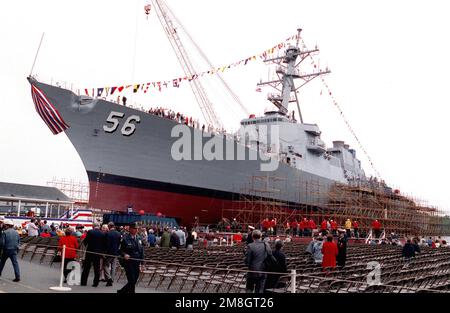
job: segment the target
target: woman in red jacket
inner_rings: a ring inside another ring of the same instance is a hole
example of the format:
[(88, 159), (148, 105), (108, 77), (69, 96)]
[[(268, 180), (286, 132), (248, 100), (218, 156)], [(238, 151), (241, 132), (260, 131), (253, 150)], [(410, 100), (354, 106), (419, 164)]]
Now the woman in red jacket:
[(327, 241), (323, 243), (322, 250), (323, 257), (322, 266), (324, 270), (327, 268), (335, 268), (336, 266), (336, 258), (338, 254), (338, 249), (337, 245), (334, 241), (333, 243), (333, 238), (332, 234), (327, 236)]
[(62, 252), (63, 247), (65, 244), (66, 248), (65, 250), (64, 271), (64, 276), (65, 280), (64, 280), (66, 283), (67, 275), (72, 271), (67, 269), (67, 264), (70, 262), (75, 260), (77, 254), (77, 250), (79, 247), (78, 239), (74, 236), (73, 237), (73, 232), (72, 228), (67, 228), (65, 231), (65, 236), (61, 236), (59, 239), (58, 246), (58, 250)]

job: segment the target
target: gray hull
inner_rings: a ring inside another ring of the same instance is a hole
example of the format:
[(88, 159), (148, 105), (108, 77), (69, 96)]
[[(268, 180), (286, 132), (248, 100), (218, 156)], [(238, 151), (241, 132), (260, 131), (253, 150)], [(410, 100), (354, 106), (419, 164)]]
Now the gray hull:
[[(202, 222), (209, 223), (216, 222), (241, 194), (250, 194), (283, 201), (292, 204), (309, 204), (320, 205), (326, 202), (326, 193), (334, 181), (329, 178), (315, 175), (280, 162), (277, 170), (270, 172), (261, 172), (261, 160), (224, 161), (188, 160), (175, 161), (171, 154), (172, 145), (178, 138), (171, 138), (171, 131), (178, 123), (173, 121), (103, 100), (87, 100), (80, 104), (80, 98), (70, 91), (56, 87), (32, 81), (47, 97), (60, 114), (69, 127), (65, 132), (77, 151), (87, 171), (90, 183), (90, 205), (95, 208), (111, 210), (124, 210), (131, 204), (134, 209), (154, 213), (160, 212), (166, 215), (179, 218), (185, 223), (191, 223), (196, 215)], [(140, 121), (131, 135), (124, 135), (121, 129), (127, 118), (133, 115), (138, 116)], [(103, 127), (112, 127), (112, 123), (106, 122), (112, 111), (124, 114), (116, 131), (106, 132)], [(238, 146), (232, 140), (235, 152)], [(190, 129), (201, 134), (201, 130)]]

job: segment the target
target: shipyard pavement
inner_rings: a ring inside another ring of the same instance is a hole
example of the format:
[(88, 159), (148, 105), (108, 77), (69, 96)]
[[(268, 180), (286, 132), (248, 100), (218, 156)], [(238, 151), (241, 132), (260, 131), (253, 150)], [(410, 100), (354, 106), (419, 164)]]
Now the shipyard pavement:
[[(47, 264), (41, 264), (31, 263), (27, 260), (23, 260), (19, 259), (19, 264), (21, 272), (21, 281), (18, 283), (13, 282), (14, 276), (14, 272), (10, 261), (7, 262), (0, 278), (0, 293), (56, 293), (57, 291), (50, 290), (49, 287), (58, 286), (60, 278), (60, 263), (56, 263), (51, 267)], [(68, 293), (116, 293), (118, 289), (122, 288), (127, 281), (123, 280), (114, 283), (114, 286), (110, 287), (105, 287), (106, 283), (101, 282), (98, 287), (84, 286), (69, 286), (73, 289)], [(136, 288), (136, 293), (151, 293), (160, 292), (153, 289), (145, 288)], [(88, 281), (92, 281), (93, 277), (93, 272), (91, 276)]]

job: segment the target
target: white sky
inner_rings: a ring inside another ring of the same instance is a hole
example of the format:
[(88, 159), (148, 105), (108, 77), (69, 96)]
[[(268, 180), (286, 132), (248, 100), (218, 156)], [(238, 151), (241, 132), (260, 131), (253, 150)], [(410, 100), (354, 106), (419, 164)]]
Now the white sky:
[[(449, 13), (447, 1), (376, 1), (226, 0), (169, 0), (170, 6), (214, 64), (218, 66), (228, 64), (258, 53), (294, 34), (297, 27), (303, 27), (303, 38), (311, 48), (317, 43), (321, 51), (319, 57), (322, 66), (328, 65), (333, 72), (325, 78), (347, 117), (384, 179), (390, 184), (446, 209), (450, 209), (449, 185), (450, 169), (448, 161), (449, 148), (445, 138), (450, 132), (448, 120), (449, 90), (446, 81), (450, 68)], [(54, 177), (88, 181), (81, 160), (65, 134), (53, 136), (34, 110), (27, 79), (42, 32), (46, 34), (34, 72), (44, 82), (66, 82), (66, 86), (97, 87), (171, 79), (184, 76), (153, 11), (146, 21), (143, 6), (147, 3), (142, 0), (87, 0), (69, 1), (5, 1), (0, 12), (0, 107), (0, 181), (4, 181), (44, 185)], [(323, 132), (322, 138), (330, 145), (332, 140), (343, 139), (355, 148), (367, 172), (372, 173), (366, 159), (346, 128), (330, 98), (325, 95), (320, 96), (321, 82), (315, 81), (301, 91), (301, 101), (305, 122), (317, 123)], [(264, 98), (268, 91), (255, 93), (256, 82), (267, 77), (267, 69), (257, 62), (225, 72), (224, 77), (252, 112), (261, 114), (268, 105)], [(196, 116), (200, 113), (186, 85), (178, 90), (172, 89), (158, 93), (149, 93), (134, 100), (147, 107), (160, 106), (171, 107)], [(237, 107), (231, 108), (213, 99), (217, 110), (230, 129), (235, 129), (242, 115)], [(212, 97), (220, 94), (214, 90)]]

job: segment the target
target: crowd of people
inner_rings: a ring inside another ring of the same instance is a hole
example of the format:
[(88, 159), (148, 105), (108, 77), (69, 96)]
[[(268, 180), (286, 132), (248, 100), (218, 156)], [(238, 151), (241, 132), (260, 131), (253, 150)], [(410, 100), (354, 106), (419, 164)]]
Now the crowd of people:
[[(113, 286), (118, 262), (126, 272), (127, 284), (117, 292), (121, 293), (134, 293), (144, 257), (143, 251), (144, 247), (156, 247), (172, 249), (194, 249), (195, 246), (220, 244), (224, 237), (217, 232), (197, 233), (196, 229), (188, 230), (184, 227), (171, 227), (159, 224), (139, 225), (132, 223), (126, 226), (116, 227), (112, 222), (105, 224), (93, 223), (93, 229), (86, 231), (79, 227), (75, 229), (65, 224), (57, 225), (48, 225), (46, 221), (32, 218), (25, 228), (27, 235), (33, 237), (58, 237), (58, 250), (62, 253), (64, 248), (64, 278), (66, 279), (71, 270), (67, 268), (68, 264), (80, 257), (80, 252), (85, 250), (81, 278), (81, 285), (86, 287), (91, 267), (94, 269), (93, 287), (98, 287), (100, 282), (106, 282), (106, 286)], [(245, 262), (248, 269), (246, 288), (248, 292), (264, 292), (268, 289), (279, 286), (279, 278), (283, 273), (287, 273), (286, 257), (283, 251), (284, 243), (292, 241), (291, 235), (285, 236), (283, 240), (276, 235), (277, 219), (265, 219), (260, 225), (260, 230), (248, 225), (249, 234), (234, 233), (230, 241), (244, 246)], [(296, 232), (292, 231), (292, 236), (307, 236), (311, 238), (305, 250), (312, 264), (322, 267), (324, 272), (345, 267), (347, 256), (348, 239), (355, 234), (354, 225), (348, 218), (344, 224), (344, 228), (338, 228), (333, 220), (324, 220), (316, 227), (305, 218), (301, 222), (308, 227), (302, 227), (298, 222)], [(11, 260), (15, 274), (15, 281), (20, 281), (20, 271), (17, 259), (20, 241), (20, 234), (11, 220), (5, 220), (0, 215), (0, 276), (7, 259)], [(408, 263), (419, 253), (422, 247), (442, 248), (447, 246), (447, 242), (439, 238), (407, 238), (403, 244), (394, 233), (389, 236), (372, 240), (371, 244), (391, 244), (402, 245), (402, 255)], [(381, 223), (375, 220), (371, 227), (381, 227)], [(273, 244), (274, 250), (271, 249), (270, 240), (274, 240)], [(233, 228), (239, 228), (235, 219)]]
[(148, 112), (149, 113), (157, 116), (175, 121), (181, 124), (184, 124), (193, 128), (200, 129), (204, 132), (207, 132), (213, 134), (221, 134), (226, 135), (227, 133), (224, 128), (221, 129), (215, 128), (210, 124), (206, 125), (200, 123), (199, 119), (197, 118), (190, 117), (179, 112), (176, 112), (170, 109), (160, 107), (155, 108), (150, 108)]
[(67, 283), (67, 277), (71, 270), (67, 268), (71, 261), (75, 261), (84, 246), (84, 259), (81, 277), (81, 286), (86, 286), (91, 268), (93, 267), (94, 271), (93, 287), (97, 287), (101, 281), (106, 282), (106, 287), (113, 286), (115, 272), (118, 261), (126, 272), (127, 284), (117, 292), (121, 293), (134, 293), (136, 284), (140, 271), (140, 266), (144, 258), (143, 247), (165, 247), (173, 249), (185, 248), (192, 249), (197, 238), (197, 231), (189, 231), (184, 227), (171, 227), (153, 224), (148, 226), (139, 226), (134, 223), (125, 226), (117, 227), (112, 222), (105, 224), (94, 223), (92, 229), (87, 232), (81, 224), (75, 229), (64, 223), (57, 225), (53, 223), (49, 225), (46, 220), (31, 218), (25, 227), (18, 227), (10, 220), (6, 220), (0, 215), (0, 250), (1, 254), (0, 269), (0, 276), (7, 259), (11, 259), (16, 277), (15, 282), (20, 281), (20, 271), (17, 259), (21, 237), (25, 236), (32, 237), (57, 238), (59, 255), (64, 251), (64, 279)]
[[(309, 220), (305, 218), (299, 224), (296, 220), (291, 227), (286, 227), (286, 236), (283, 242), (289, 242), (293, 239), (290, 234), (298, 237), (303, 236), (312, 238), (305, 250), (311, 263), (321, 267), (326, 274), (332, 270), (344, 268), (346, 263), (348, 240), (352, 237), (358, 238), (358, 225), (356, 221), (346, 220), (343, 228), (338, 228), (337, 223), (331, 219), (324, 219), (317, 228), (313, 220)], [(282, 251), (283, 241), (278, 236), (274, 238), (276, 251), (272, 252), (269, 243), (271, 234), (276, 236), (276, 219), (267, 219), (262, 220), (259, 230), (249, 225), (249, 233), (242, 238), (247, 247), (246, 252), (245, 262), (251, 272), (247, 276), (247, 292), (263, 293), (269, 288), (276, 287), (281, 274), (268, 274), (260, 272), (269, 272), (286, 273), (286, 264), (285, 257)], [(402, 255), (407, 265), (420, 251), (420, 247), (425, 246), (434, 248), (447, 247), (447, 241), (437, 238), (405, 238), (404, 243), (400, 240), (399, 236), (393, 233), (380, 239), (382, 226), (378, 219), (372, 222), (373, 239), (368, 243), (373, 244), (389, 244), (402, 246)], [(273, 253), (275, 265), (267, 261)]]
[[(265, 218), (260, 224), (259, 229), (264, 232), (276, 236), (278, 232), (277, 229), (281, 226), (284, 230), (284, 234), (296, 237), (311, 237), (314, 231), (318, 230), (324, 235), (331, 232), (335, 236), (337, 236), (339, 228), (344, 228), (348, 238), (358, 238), (367, 236), (366, 230), (361, 230), (360, 227), (359, 222), (356, 220), (347, 219), (340, 224), (336, 220), (324, 218), (317, 226), (315, 221), (311, 218), (304, 217), (299, 219), (296, 218), (286, 222), (284, 225), (280, 225), (275, 217), (271, 219)], [(372, 224), (372, 230), (376, 238), (381, 236), (382, 225), (378, 220), (374, 220)]]
[[(247, 275), (246, 288), (248, 293), (262, 293), (271, 288), (280, 287), (279, 279), (283, 273), (287, 273), (286, 257), (282, 251), (283, 243), (282, 239), (276, 239), (274, 246), (276, 251), (272, 252), (269, 242), (269, 236), (259, 230), (250, 227), (246, 242), (245, 263), (250, 271)], [(348, 240), (346, 232), (340, 228), (336, 241), (331, 233), (324, 236), (319, 231), (314, 231), (312, 239), (306, 248), (306, 253), (310, 255), (311, 263), (322, 267), (324, 271), (328, 271), (337, 267), (345, 267), (347, 255), (347, 244)], [(268, 274), (262, 272), (272, 272), (275, 274)], [(285, 241), (290, 241), (289, 235)]]
[[(34, 237), (43, 237), (47, 238), (54, 237), (61, 237), (65, 235), (65, 229), (69, 228), (69, 224), (61, 222), (60, 224), (54, 223), (48, 224), (48, 220), (37, 218), (31, 218), (28, 222), (21, 225), (22, 226), (14, 225), (13, 224), (12, 229), (16, 231), (20, 237), (27, 237), (25, 236)], [(77, 225), (73, 233), (76, 238), (84, 239), (86, 235), (86, 231), (84, 225)]]
[(97, 287), (100, 281), (105, 281), (107, 286), (112, 286), (114, 279), (118, 261), (124, 269), (128, 283), (121, 289), (117, 291), (120, 293), (134, 293), (136, 283), (140, 273), (141, 267), (144, 257), (143, 251), (144, 247), (158, 247), (176, 249), (182, 248), (193, 249), (194, 241), (198, 235), (194, 230), (189, 231), (184, 227), (171, 227), (153, 224), (148, 226), (139, 226), (135, 223), (125, 226), (117, 228), (111, 221), (110, 223), (101, 225), (95, 223), (92, 230), (88, 231), (86, 237), (82, 242), (86, 249), (86, 256), (83, 265), (83, 271), (81, 277), (81, 286), (87, 285), (90, 269), (94, 267), (94, 274), (93, 287)]

